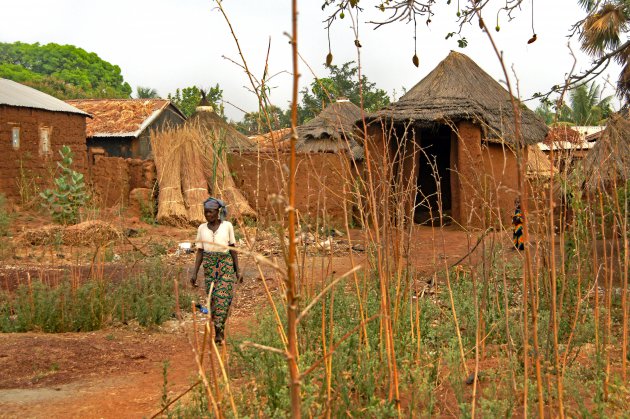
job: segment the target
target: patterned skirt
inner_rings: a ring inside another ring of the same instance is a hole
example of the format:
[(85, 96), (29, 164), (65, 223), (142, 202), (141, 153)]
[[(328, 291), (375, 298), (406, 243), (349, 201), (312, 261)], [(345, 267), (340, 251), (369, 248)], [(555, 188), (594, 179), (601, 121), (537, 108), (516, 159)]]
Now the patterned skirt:
[(205, 278), (206, 294), (210, 291), (212, 285), (212, 291), (210, 304), (212, 319), (215, 326), (219, 331), (223, 332), (233, 295), (234, 285), (236, 282), (236, 277), (234, 269), (232, 255), (228, 252), (209, 252), (203, 251), (203, 263)]

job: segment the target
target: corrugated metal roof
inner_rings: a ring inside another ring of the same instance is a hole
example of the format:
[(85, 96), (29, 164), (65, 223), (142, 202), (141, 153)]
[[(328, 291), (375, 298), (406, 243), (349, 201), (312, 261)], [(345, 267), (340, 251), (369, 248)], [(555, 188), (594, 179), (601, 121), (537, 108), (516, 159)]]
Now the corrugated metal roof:
[(79, 114), (89, 116), (89, 114), (61, 100), (37, 90), (8, 79), (0, 78), (0, 105), (39, 109), (56, 112), (61, 112)]
[[(93, 115), (93, 119), (87, 121), (86, 131), (88, 137), (137, 137), (172, 103), (165, 99), (79, 99), (66, 101), (70, 104)], [(174, 107), (177, 112), (185, 119), (178, 109)]]

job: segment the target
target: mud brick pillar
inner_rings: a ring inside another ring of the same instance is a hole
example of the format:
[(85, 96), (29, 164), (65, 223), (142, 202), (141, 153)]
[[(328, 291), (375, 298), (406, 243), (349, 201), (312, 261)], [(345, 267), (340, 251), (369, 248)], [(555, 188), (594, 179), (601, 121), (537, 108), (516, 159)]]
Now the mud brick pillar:
[(451, 165), (455, 172), (451, 176), (452, 202), (452, 216), (455, 221), (464, 227), (479, 227), (482, 222), (481, 202), (484, 197), (480, 195), (483, 172), (483, 161), (481, 147), (481, 130), (479, 126), (469, 121), (459, 121), (457, 125), (457, 130), (452, 134)]

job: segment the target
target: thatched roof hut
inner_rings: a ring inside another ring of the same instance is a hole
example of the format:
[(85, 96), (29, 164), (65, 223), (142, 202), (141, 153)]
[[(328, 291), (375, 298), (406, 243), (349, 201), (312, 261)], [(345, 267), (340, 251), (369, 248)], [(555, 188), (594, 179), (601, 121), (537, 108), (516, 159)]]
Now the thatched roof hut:
[(302, 152), (331, 152), (348, 151), (353, 158), (363, 158), (363, 149), (354, 138), (353, 132), (355, 122), (362, 118), (362, 113), (360, 108), (347, 99), (340, 99), (329, 105), (316, 117), (298, 128), (298, 132), (299, 140), (296, 149)]
[(220, 142), (224, 142), (226, 150), (236, 152), (255, 150), (256, 146), (255, 142), (243, 134), (238, 131), (232, 126), (223, 120), (214, 110), (212, 106), (198, 106), (193, 114), (186, 123), (189, 126), (197, 128), (201, 130), (212, 139), (212, 143)]
[[(445, 123), (451, 121), (471, 120), (482, 125), (484, 140), (504, 140), (509, 143), (515, 143), (514, 134), (514, 120), (509, 92), (504, 88), (466, 55), (452, 51), (449, 55), (431, 72), (397, 101), (370, 115), (370, 119), (389, 119), (395, 122), (412, 121), (418, 126), (428, 127), (437, 123)], [(521, 104), (521, 132), (525, 144), (532, 144), (542, 141), (547, 133), (547, 126), (535, 113)]]
[(583, 169), (585, 177), (585, 189), (593, 191), (601, 187), (606, 188), (612, 187), (615, 180), (618, 186), (624, 185), (630, 178), (630, 121), (627, 114), (623, 115), (619, 113), (610, 117), (608, 124), (600, 138), (583, 160)]

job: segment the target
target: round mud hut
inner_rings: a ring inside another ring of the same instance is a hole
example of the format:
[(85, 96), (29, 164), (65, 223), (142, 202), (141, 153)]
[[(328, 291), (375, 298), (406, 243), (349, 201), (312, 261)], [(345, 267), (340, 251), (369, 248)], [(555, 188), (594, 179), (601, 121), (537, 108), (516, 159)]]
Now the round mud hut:
[(397, 101), (367, 117), (368, 147), (373, 165), (374, 181), (384, 205), (393, 201), (398, 205), (403, 205), (408, 216), (421, 223), (438, 219), (450, 219), (456, 224), (466, 227), (481, 227), (494, 224), (499, 220), (509, 223), (514, 200), (520, 193), (517, 161), (527, 162), (527, 146), (543, 141), (548, 130), (544, 122), (532, 111), (517, 100), (520, 132), (516, 133), (511, 94), (467, 56), (456, 52), (451, 53), (430, 73)]

